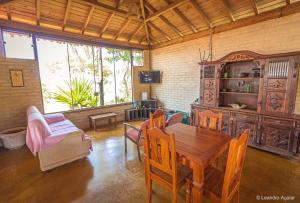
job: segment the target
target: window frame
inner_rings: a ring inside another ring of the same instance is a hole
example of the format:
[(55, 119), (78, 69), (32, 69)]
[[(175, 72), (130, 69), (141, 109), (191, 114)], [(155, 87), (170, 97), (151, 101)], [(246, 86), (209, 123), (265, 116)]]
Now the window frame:
[[(37, 60), (37, 56), (35, 52), (36, 45), (35, 44), (35, 39), (34, 34), (33, 34), (29, 32), (22, 31), (14, 29), (1, 28), (0, 30), (1, 32), (1, 36), (2, 44), (1, 44), (3, 48), (3, 54), (5, 58), (15, 59), (28, 60)], [(31, 36), (31, 43), (33, 58), (23, 58), (11, 57), (7, 57), (6, 44), (7, 43), (4, 38), (4, 32), (9, 32), (18, 34), (18, 33), (22, 35), (29, 35), (30, 38)]]
[[(130, 51), (130, 55), (131, 61), (130, 63), (131, 83), (130, 83), (132, 91), (131, 92), (131, 99), (132, 101), (128, 102), (118, 103), (116, 99), (114, 104), (100, 105), (95, 107), (91, 107), (78, 109), (72, 109), (65, 111), (57, 111), (60, 112), (67, 112), (82, 111), (103, 108), (111, 107), (115, 106), (132, 104), (133, 100), (134, 91), (133, 82), (133, 66), (134, 68), (133, 61), (133, 51), (138, 50), (142, 51), (143, 55), (142, 54), (143, 60), (143, 66), (144, 64), (144, 50), (142, 49), (130, 47), (121, 46), (99, 43), (101, 42), (91, 42), (89, 41), (62, 37), (53, 35), (49, 35), (33, 32), (17, 29), (12, 28), (8, 28), (0, 26), (0, 46), (2, 46), (2, 53), (0, 53), (4, 58), (8, 58), (26, 60), (36, 60), (39, 64), (37, 45), (37, 39), (46, 39), (66, 43), (71, 43), (81, 45), (87, 45), (97, 47), (101, 49), (104, 48), (109, 48), (125, 50)], [(6, 57), (5, 42), (3, 32), (10, 32), (23, 34), (30, 35), (32, 41), (33, 59), (19, 58)], [(103, 66), (103, 57), (101, 53), (101, 61), (100, 66)], [(40, 78), (40, 87), (42, 90), (42, 82)], [(114, 75), (114, 82), (116, 85), (115, 73)], [(43, 98), (43, 94), (41, 91), (41, 95)], [(40, 73), (40, 67), (38, 67), (39, 71)], [(117, 96), (115, 92), (115, 99)], [(43, 108), (45, 111), (44, 103)], [(50, 112), (53, 113), (58, 113), (56, 112)]]

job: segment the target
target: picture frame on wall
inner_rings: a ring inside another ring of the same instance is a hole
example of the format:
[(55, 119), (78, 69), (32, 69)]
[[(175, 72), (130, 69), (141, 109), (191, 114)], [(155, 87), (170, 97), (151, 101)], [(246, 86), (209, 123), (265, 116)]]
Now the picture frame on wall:
[(16, 69), (13, 69), (9, 70), (11, 82), (12, 87), (24, 87), (23, 72), (22, 70)]

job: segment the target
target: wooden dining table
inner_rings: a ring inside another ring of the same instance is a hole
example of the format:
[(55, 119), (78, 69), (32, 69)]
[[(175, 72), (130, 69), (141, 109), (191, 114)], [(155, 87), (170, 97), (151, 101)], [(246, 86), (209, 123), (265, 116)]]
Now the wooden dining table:
[(230, 136), (224, 133), (201, 128), (198, 128), (194, 126), (187, 125), (180, 123), (175, 124), (165, 128), (165, 132), (175, 134), (176, 150), (178, 157), (187, 160), (189, 166), (193, 171), (192, 203), (198, 203), (202, 201), (202, 197), (204, 181), (204, 174), (205, 168), (215, 161), (219, 157), (227, 150), (230, 142), (231, 138)]

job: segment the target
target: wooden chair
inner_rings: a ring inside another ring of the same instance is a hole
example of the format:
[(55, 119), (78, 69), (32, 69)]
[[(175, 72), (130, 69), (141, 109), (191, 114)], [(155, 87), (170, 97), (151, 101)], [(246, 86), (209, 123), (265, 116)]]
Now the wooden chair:
[(149, 120), (145, 120), (147, 121), (142, 122), (138, 129), (136, 127), (132, 125), (127, 123), (123, 123), (124, 125), (124, 130), (125, 148), (125, 153), (127, 156), (127, 139), (131, 140), (137, 147), (138, 156), (140, 161), (141, 161), (140, 148), (144, 143), (144, 142), (142, 134), (144, 126), (147, 126), (149, 122)]
[(181, 112), (177, 113), (176, 113), (169, 117), (166, 122), (166, 126), (170, 126), (175, 124), (177, 123), (181, 123), (183, 118), (183, 113)]
[(235, 194), (238, 202), (239, 202), (239, 191), (241, 175), (244, 163), (245, 155), (246, 155), (247, 143), (249, 136), (250, 130), (245, 130), (238, 139), (233, 139), (230, 143), (227, 161), (226, 166), (225, 173), (218, 169), (214, 167), (210, 166), (205, 170), (204, 191), (204, 195), (208, 198), (213, 202), (229, 203), (233, 198)]
[(201, 112), (197, 110), (194, 110), (194, 114), (193, 125), (197, 127), (203, 128), (207, 128), (211, 130), (216, 130), (221, 131), (222, 127), (222, 112), (216, 113), (213, 112), (209, 110), (206, 110)]
[(148, 130), (145, 126), (144, 130), (145, 140), (145, 171), (146, 181), (148, 196), (148, 202), (151, 202), (152, 186), (152, 180), (168, 190), (172, 192), (172, 202), (175, 203), (177, 200), (177, 193), (180, 188), (186, 183), (186, 179), (192, 175), (192, 171), (188, 168), (177, 164), (176, 157), (176, 153), (175, 138), (174, 134), (168, 134), (164, 133), (161, 129), (156, 127)]
[(164, 114), (165, 114), (163, 109), (159, 108), (160, 109), (156, 109), (154, 113), (153, 112), (154, 117)]
[(153, 113), (150, 113), (149, 126), (149, 128), (155, 128), (153, 127), (164, 128), (165, 126), (165, 115), (163, 111), (161, 110), (162, 111), (157, 111), (152, 114)]

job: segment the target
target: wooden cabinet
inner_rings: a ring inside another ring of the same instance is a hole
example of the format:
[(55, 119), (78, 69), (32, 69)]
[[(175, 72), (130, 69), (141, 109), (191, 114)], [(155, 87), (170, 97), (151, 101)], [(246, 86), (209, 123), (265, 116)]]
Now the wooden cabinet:
[(272, 152), (277, 153), (284, 155), (288, 155), (289, 154), (290, 144), (291, 137), (293, 136), (293, 130), (290, 128), (279, 126), (265, 124), (267, 125), (263, 125), (260, 140), (260, 147), (267, 150)]
[[(200, 63), (200, 91), (199, 102), (192, 105), (192, 109), (204, 110), (209, 109), (216, 112), (222, 111), (223, 115), (222, 127), (222, 131), (234, 137), (238, 136), (246, 129), (250, 129), (250, 137), (248, 145), (253, 147), (290, 157), (299, 157), (300, 131), (300, 117), (293, 115), (295, 104), (296, 91), (298, 76), (298, 64), (300, 53), (292, 53), (273, 55), (262, 55), (248, 51), (232, 53), (216, 61)], [(233, 103), (241, 103), (247, 105), (246, 109), (233, 109), (229, 105)]]
[(234, 120), (234, 126), (233, 130), (234, 130), (232, 134), (236, 137), (238, 136), (247, 129), (250, 129), (250, 133), (249, 142), (248, 140), (249, 145), (255, 145), (257, 141), (256, 138), (256, 127), (258, 122), (257, 121), (257, 116), (252, 114), (247, 114), (235, 113)]

